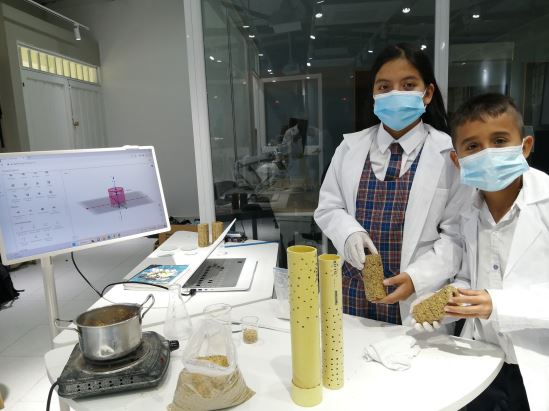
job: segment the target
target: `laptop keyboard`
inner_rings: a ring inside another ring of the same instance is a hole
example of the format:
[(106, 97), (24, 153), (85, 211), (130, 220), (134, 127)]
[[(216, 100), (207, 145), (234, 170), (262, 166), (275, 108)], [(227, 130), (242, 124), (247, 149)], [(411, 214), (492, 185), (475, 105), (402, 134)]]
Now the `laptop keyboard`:
[(228, 288), (233, 287), (237, 284), (245, 262), (246, 258), (229, 258), (227, 259), (207, 259), (204, 262), (187, 281), (183, 287), (184, 288)]

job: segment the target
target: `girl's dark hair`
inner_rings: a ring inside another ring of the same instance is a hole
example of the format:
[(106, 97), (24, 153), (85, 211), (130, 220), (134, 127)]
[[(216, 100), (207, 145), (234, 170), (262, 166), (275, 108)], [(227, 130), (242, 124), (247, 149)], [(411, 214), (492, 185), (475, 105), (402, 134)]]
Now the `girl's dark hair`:
[[(387, 47), (379, 53), (375, 60), (371, 70), (371, 83), (373, 87), (375, 81), (375, 77), (382, 66), (388, 62), (400, 58), (405, 58), (417, 69), (426, 85), (433, 84), (435, 88), (433, 97), (430, 103), (426, 108), (426, 112), (422, 116), (422, 121), (441, 131), (449, 134), (450, 131), (448, 117), (445, 109), (443, 100), (435, 78), (433, 68), (428, 56), (422, 50), (414, 50), (409, 44), (399, 43), (400, 44), (391, 45)], [(374, 114), (368, 127), (379, 123), (380, 121)], [(370, 95), (372, 111), (373, 114), (373, 96)]]

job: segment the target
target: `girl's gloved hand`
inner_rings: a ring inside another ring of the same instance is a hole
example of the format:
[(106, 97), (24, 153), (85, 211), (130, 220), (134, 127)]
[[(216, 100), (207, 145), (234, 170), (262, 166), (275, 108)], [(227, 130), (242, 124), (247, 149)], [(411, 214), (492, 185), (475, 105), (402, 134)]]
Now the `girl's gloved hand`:
[(378, 254), (378, 252), (367, 232), (363, 231), (359, 231), (349, 235), (345, 242), (344, 248), (345, 260), (351, 264), (354, 267), (360, 270), (364, 269), (365, 254), (364, 249), (367, 248), (373, 254)]

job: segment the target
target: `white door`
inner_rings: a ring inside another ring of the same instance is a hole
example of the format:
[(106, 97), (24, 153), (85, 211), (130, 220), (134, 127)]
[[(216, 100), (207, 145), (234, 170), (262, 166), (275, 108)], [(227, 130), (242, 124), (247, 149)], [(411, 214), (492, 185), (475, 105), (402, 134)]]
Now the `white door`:
[(101, 92), (101, 88), (98, 86), (70, 80), (68, 80), (70, 91), (70, 98), (72, 110), (72, 121), (74, 129), (74, 144), (75, 148), (94, 148), (106, 146), (106, 142)]
[(23, 91), (29, 140), (29, 149), (33, 151), (63, 149), (74, 149), (70, 101), (67, 82), (64, 78), (39, 73), (26, 70), (22, 70)]

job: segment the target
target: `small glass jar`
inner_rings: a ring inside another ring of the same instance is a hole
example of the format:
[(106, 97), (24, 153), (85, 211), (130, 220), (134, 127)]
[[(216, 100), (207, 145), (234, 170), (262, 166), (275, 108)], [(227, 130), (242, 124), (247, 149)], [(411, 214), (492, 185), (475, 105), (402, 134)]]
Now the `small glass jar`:
[(258, 326), (259, 318), (256, 316), (243, 316), (240, 321), (242, 329), (243, 342), (247, 344), (252, 344), (258, 342)]

